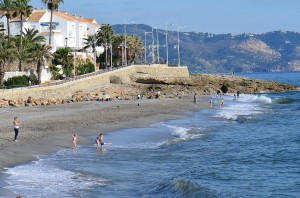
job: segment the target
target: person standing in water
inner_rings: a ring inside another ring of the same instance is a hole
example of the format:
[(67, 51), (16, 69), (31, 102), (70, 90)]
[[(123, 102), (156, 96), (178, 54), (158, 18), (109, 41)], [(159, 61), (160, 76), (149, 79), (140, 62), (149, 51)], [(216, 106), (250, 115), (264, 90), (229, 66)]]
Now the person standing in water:
[(197, 94), (194, 94), (194, 106), (196, 107), (198, 101)]
[(15, 134), (14, 141), (18, 141), (17, 138), (19, 133), (20, 121), (18, 117), (15, 117), (13, 121), (14, 130)]
[(71, 148), (76, 149), (77, 147), (77, 143), (78, 139), (77, 138), (77, 134), (74, 133), (72, 137), (72, 139), (73, 147)]
[(96, 148), (98, 150), (100, 146), (101, 148), (104, 144), (103, 139), (103, 135), (104, 134), (100, 133), (96, 140), (97, 145)]
[(221, 101), (220, 108), (224, 106), (224, 98), (222, 96)]
[(211, 96), (210, 101), (210, 107), (213, 107), (213, 98)]

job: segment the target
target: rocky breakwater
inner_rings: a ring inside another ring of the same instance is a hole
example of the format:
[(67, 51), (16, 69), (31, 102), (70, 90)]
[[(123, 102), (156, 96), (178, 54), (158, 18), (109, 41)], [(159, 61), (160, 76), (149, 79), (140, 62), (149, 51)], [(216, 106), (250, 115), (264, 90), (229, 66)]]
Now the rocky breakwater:
[(151, 75), (143, 73), (134, 73), (130, 75), (130, 81), (123, 82), (122, 79), (116, 76), (111, 77), (110, 83), (105, 85), (100, 86), (91, 91), (82, 90), (74, 93), (71, 98), (32, 98), (32, 97), (16, 99), (14, 100), (0, 99), (0, 107), (9, 107), (45, 105), (53, 105), (84, 101), (99, 101), (122, 100), (129, 100), (141, 98), (149, 99), (154, 98), (179, 98), (196, 93), (200, 95), (206, 95), (220, 93), (235, 93), (238, 91), (242, 93), (279, 92), (299, 89), (297, 86), (289, 84), (272, 81), (266, 81), (244, 77), (206, 74), (191, 75), (188, 77), (180, 77), (164, 75)]
[(142, 74), (136, 74), (130, 78), (134, 82), (132, 86), (143, 90), (146, 96), (151, 96), (153, 90), (156, 92), (160, 91), (160, 97), (180, 97), (196, 93), (202, 95), (206, 95), (220, 93), (235, 93), (238, 91), (241, 93), (248, 93), (248, 94), (264, 92), (280, 92), (285, 91), (298, 90), (299, 88), (295, 85), (273, 81), (265, 81), (263, 80), (237, 76), (216, 75), (208, 74), (192, 74), (187, 78), (181, 77), (175, 78), (171, 78), (164, 76), (153, 76)]

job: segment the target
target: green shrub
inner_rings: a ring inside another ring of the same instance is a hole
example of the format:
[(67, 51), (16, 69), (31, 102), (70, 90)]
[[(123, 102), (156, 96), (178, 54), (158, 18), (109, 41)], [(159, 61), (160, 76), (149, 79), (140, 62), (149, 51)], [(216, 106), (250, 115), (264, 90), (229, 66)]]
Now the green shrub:
[(52, 80), (57, 80), (62, 78), (62, 74), (60, 74), (60, 70), (62, 69), (55, 67), (57, 66), (52, 65), (54, 66), (50, 66), (50, 70), (52, 74)]
[(28, 78), (28, 81), (32, 82), (31, 83), (31, 85), (38, 85), (39, 83), (38, 84), (38, 79), (36, 75), (35, 74), (31, 74)]
[(68, 77), (70, 77), (72, 73), (72, 68), (68, 67), (64, 67), (63, 69), (63, 73)]
[(77, 75), (81, 75), (94, 72), (95, 70), (93, 63), (89, 62), (88, 63), (84, 63), (86, 64), (80, 65), (77, 69)]
[(4, 83), (4, 85), (10, 88), (16, 87), (29, 86), (29, 77), (25, 75), (21, 76), (17, 76), (7, 79)]

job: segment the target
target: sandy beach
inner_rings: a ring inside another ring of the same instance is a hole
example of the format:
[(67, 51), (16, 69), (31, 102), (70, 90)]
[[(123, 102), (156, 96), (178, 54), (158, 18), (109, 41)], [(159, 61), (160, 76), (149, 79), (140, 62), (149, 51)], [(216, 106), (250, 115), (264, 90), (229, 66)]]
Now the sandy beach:
[[(73, 133), (77, 133), (79, 141), (77, 145), (93, 144), (90, 137), (98, 135), (100, 131), (105, 133), (111, 131), (123, 128), (142, 127), (165, 120), (173, 119), (185, 116), (188, 116), (187, 112), (209, 107), (208, 96), (199, 97), (198, 107), (194, 107), (192, 96), (181, 99), (167, 99), (135, 100), (125, 101), (125, 100), (105, 102), (82, 102), (67, 104), (48, 106), (22, 107), (0, 109), (0, 122), (1, 126), (0, 145), (1, 152), (0, 155), (0, 170), (2, 171), (7, 167), (12, 167), (18, 164), (34, 160), (36, 156), (48, 154), (58, 151), (63, 148), (72, 148), (71, 138)], [(21, 124), (18, 142), (14, 142), (14, 133), (12, 125), (13, 118), (17, 116), (21, 119)]]

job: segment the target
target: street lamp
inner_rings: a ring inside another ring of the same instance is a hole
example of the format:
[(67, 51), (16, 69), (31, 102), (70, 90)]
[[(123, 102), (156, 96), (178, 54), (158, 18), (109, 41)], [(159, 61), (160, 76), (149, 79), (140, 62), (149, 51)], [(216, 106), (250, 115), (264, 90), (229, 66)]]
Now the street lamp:
[(147, 62), (147, 34), (152, 32), (146, 32), (145, 30), (144, 34), (145, 32), (145, 50), (144, 54), (145, 52), (144, 57), (145, 55), (144, 59), (145, 57), (145, 65)]
[(110, 67), (112, 71), (112, 62), (113, 58), (112, 55), (113, 57), (112, 50), (112, 40), (110, 40)]
[(177, 36), (178, 44), (177, 48), (178, 52), (178, 68), (180, 65), (180, 39), (179, 37), (180, 29), (183, 28), (185, 27), (179, 27), (178, 23), (177, 26)]
[(156, 42), (157, 46), (157, 56), (158, 64), (160, 64), (160, 49), (158, 35), (158, 27), (154, 27), (156, 28), (156, 38), (157, 42), (156, 40), (157, 44)]
[(152, 61), (153, 65), (155, 62), (155, 58), (154, 45), (154, 30), (152, 25)]
[(125, 40), (124, 44), (125, 52), (125, 67), (127, 67), (127, 45), (126, 36), (127, 38), (126, 26), (125, 19), (124, 21), (124, 32), (125, 36), (124, 40)]
[[(127, 43), (126, 38), (127, 40), (126, 36), (127, 38), (126, 25), (127, 25), (125, 19), (124, 22), (124, 26), (125, 40), (124, 38), (125, 42), (124, 41), (125, 45), (125, 66), (127, 66)], [(133, 24), (135, 22), (130, 22), (130, 24)]]
[(69, 46), (68, 45), (68, 37), (65, 37), (65, 47)]
[(108, 45), (106, 40), (105, 45), (105, 68), (107, 71), (107, 61), (108, 63), (107, 53)]
[(168, 22), (166, 22), (166, 64), (168, 67), (168, 27), (171, 26), (172, 26), (172, 24), (168, 24)]

